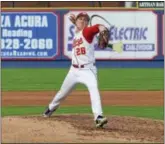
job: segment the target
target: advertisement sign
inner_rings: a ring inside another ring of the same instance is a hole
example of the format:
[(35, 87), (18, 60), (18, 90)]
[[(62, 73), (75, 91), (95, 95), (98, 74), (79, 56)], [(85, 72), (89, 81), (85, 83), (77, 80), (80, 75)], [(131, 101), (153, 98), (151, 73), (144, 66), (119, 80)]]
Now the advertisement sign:
[(164, 48), (165, 50), (164, 45), (164, 13), (162, 16), (162, 53), (164, 57)]
[[(123, 44), (123, 51), (122, 53), (118, 53), (109, 49), (101, 50), (97, 45), (97, 41), (96, 39), (94, 40), (95, 44), (95, 55), (96, 59), (113, 59), (111, 60), (120, 59), (126, 59), (130, 60), (143, 59), (149, 60), (147, 59), (153, 59), (158, 54), (157, 29), (157, 18), (156, 14), (152, 11), (146, 11), (140, 10), (136, 11), (130, 10), (119, 10), (121, 11), (113, 10), (107, 10), (103, 11), (95, 10), (89, 10), (79, 11), (74, 10), (64, 15), (64, 26), (63, 24), (64, 30), (64, 49), (63, 51), (65, 56), (71, 59), (72, 42), (74, 37), (75, 26), (70, 22), (69, 18), (70, 14), (74, 14), (76, 15), (81, 12), (87, 12), (91, 17), (94, 13), (103, 17), (113, 25), (109, 27), (108, 27), (110, 31), (110, 42), (113, 43), (117, 43), (121, 41)], [(92, 22), (95, 24), (104, 24), (98, 19), (96, 19)]]
[(165, 9), (164, 8), (164, 1), (138, 1), (138, 7), (141, 8), (156, 8), (154, 9), (159, 8)]
[(22, 12), (2, 12), (1, 15), (1, 55), (2, 59), (23, 59), (21, 60), (28, 59), (55, 59), (59, 52), (58, 47), (58, 18), (56, 14), (52, 12), (24, 12), (20, 11)]

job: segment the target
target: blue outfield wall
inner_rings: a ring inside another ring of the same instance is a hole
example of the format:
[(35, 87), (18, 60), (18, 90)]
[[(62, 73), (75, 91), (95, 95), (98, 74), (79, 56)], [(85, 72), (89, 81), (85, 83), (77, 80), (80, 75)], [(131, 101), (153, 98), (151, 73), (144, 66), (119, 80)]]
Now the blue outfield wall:
[[(71, 64), (71, 62), (66, 60), (62, 60), (64, 61), (2, 61), (2, 68), (69, 68)], [(164, 68), (164, 60), (159, 60), (155, 61), (96, 61), (96, 66), (99, 68)]]
[[(71, 49), (74, 34), (73, 33), (74, 26), (68, 21), (68, 14), (71, 13), (78, 14), (76, 13), (83, 11), (87, 11), (91, 15), (96, 13), (103, 12), (102, 16), (106, 17), (108, 21), (114, 22), (115, 27), (110, 27), (111, 34), (111, 38), (110, 40), (114, 41), (120, 38), (123, 43), (123, 54), (119, 55), (111, 55), (111, 57), (105, 56), (109, 53), (115, 53), (110, 50), (100, 50), (97, 46), (95, 47), (96, 59), (96, 64), (98, 68), (164, 68), (164, 54), (163, 47), (164, 41), (163, 28), (163, 22), (164, 10), (160, 10), (120, 9), (109, 9), (103, 10), (97, 9), (80, 9), (82, 10), (74, 9), (45, 9), (39, 8), (41, 9), (2, 9), (2, 30), (1, 35), (2, 39), (2, 59), (1, 64), (2, 68), (69, 68), (71, 63), (70, 59)], [(40, 26), (25, 26), (26, 23), (19, 23), (19, 19), (23, 17), (26, 18), (26, 16), (39, 16), (46, 19), (44, 24)], [(7, 29), (9, 32), (13, 30), (20, 30), (23, 34), (24, 30), (29, 30), (29, 35), (15, 36), (6, 36), (7, 33), (2, 31)], [(126, 33), (127, 34), (122, 34), (123, 30), (128, 31), (131, 29), (131, 25), (135, 31), (134, 35)], [(135, 25), (129, 17), (132, 17), (132, 13), (136, 14), (135, 15)], [(32, 53), (32, 55), (22, 56), (19, 54), (23, 52)], [(144, 49), (143, 52), (137, 49), (140, 45), (144, 45)], [(128, 19), (127, 23), (123, 23), (122, 17)], [(134, 47), (134, 51), (125, 48), (126, 46), (129, 48)], [(5, 19), (10, 22), (5, 24)], [(148, 46), (153, 48), (147, 50)], [(123, 26), (118, 26), (119, 22)], [(139, 31), (139, 36), (137, 33), (137, 28)], [(43, 55), (44, 51), (47, 55)], [(118, 16), (114, 17), (116, 13)], [(37, 53), (41, 55), (34, 55)], [(112, 20), (113, 17), (116, 20)], [(126, 39), (129, 37), (131, 39)], [(112, 31), (115, 30), (116, 32)]]

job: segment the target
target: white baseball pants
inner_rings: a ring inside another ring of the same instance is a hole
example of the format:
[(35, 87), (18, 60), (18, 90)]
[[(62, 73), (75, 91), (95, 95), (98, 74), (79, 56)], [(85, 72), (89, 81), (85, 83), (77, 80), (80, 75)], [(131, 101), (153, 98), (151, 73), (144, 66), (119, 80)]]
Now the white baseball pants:
[(102, 115), (102, 108), (100, 96), (98, 88), (97, 77), (97, 68), (94, 66), (90, 64), (82, 68), (74, 68), (72, 65), (71, 67), (61, 87), (61, 88), (55, 96), (52, 101), (49, 105), (49, 109), (52, 110), (57, 109), (60, 104), (61, 101), (65, 99), (68, 94), (72, 91), (74, 87), (77, 83), (81, 83), (86, 85), (90, 94), (91, 105), (92, 107), (92, 111), (94, 115), (94, 119), (95, 121), (98, 116), (98, 115)]

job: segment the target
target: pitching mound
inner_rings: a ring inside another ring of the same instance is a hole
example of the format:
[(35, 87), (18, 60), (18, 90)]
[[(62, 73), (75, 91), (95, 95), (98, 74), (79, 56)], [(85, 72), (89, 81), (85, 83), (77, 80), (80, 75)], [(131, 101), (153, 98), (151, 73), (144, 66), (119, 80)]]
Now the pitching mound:
[(164, 122), (155, 120), (138, 118), (130, 117), (120, 117), (118, 116), (108, 117), (108, 123), (104, 129), (96, 129), (93, 121), (93, 117), (89, 115), (57, 115), (50, 118), (44, 118), (39, 116), (11, 117), (2, 117), (2, 142), (5, 143), (39, 143), (43, 142), (47, 143), (54, 142), (62, 142), (67, 143), (75, 142), (79, 143), (90, 142), (96, 143), (97, 142), (127, 142), (125, 143), (132, 142), (163, 142), (164, 130)]

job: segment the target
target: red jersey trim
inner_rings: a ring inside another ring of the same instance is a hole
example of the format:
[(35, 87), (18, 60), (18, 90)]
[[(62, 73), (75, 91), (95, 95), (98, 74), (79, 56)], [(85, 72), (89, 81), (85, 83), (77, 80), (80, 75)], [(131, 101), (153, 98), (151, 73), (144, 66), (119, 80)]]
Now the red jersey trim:
[(82, 33), (84, 37), (87, 41), (88, 43), (92, 43), (94, 37), (99, 31), (99, 24), (97, 24), (95, 25), (90, 27), (86, 27), (84, 28)]

